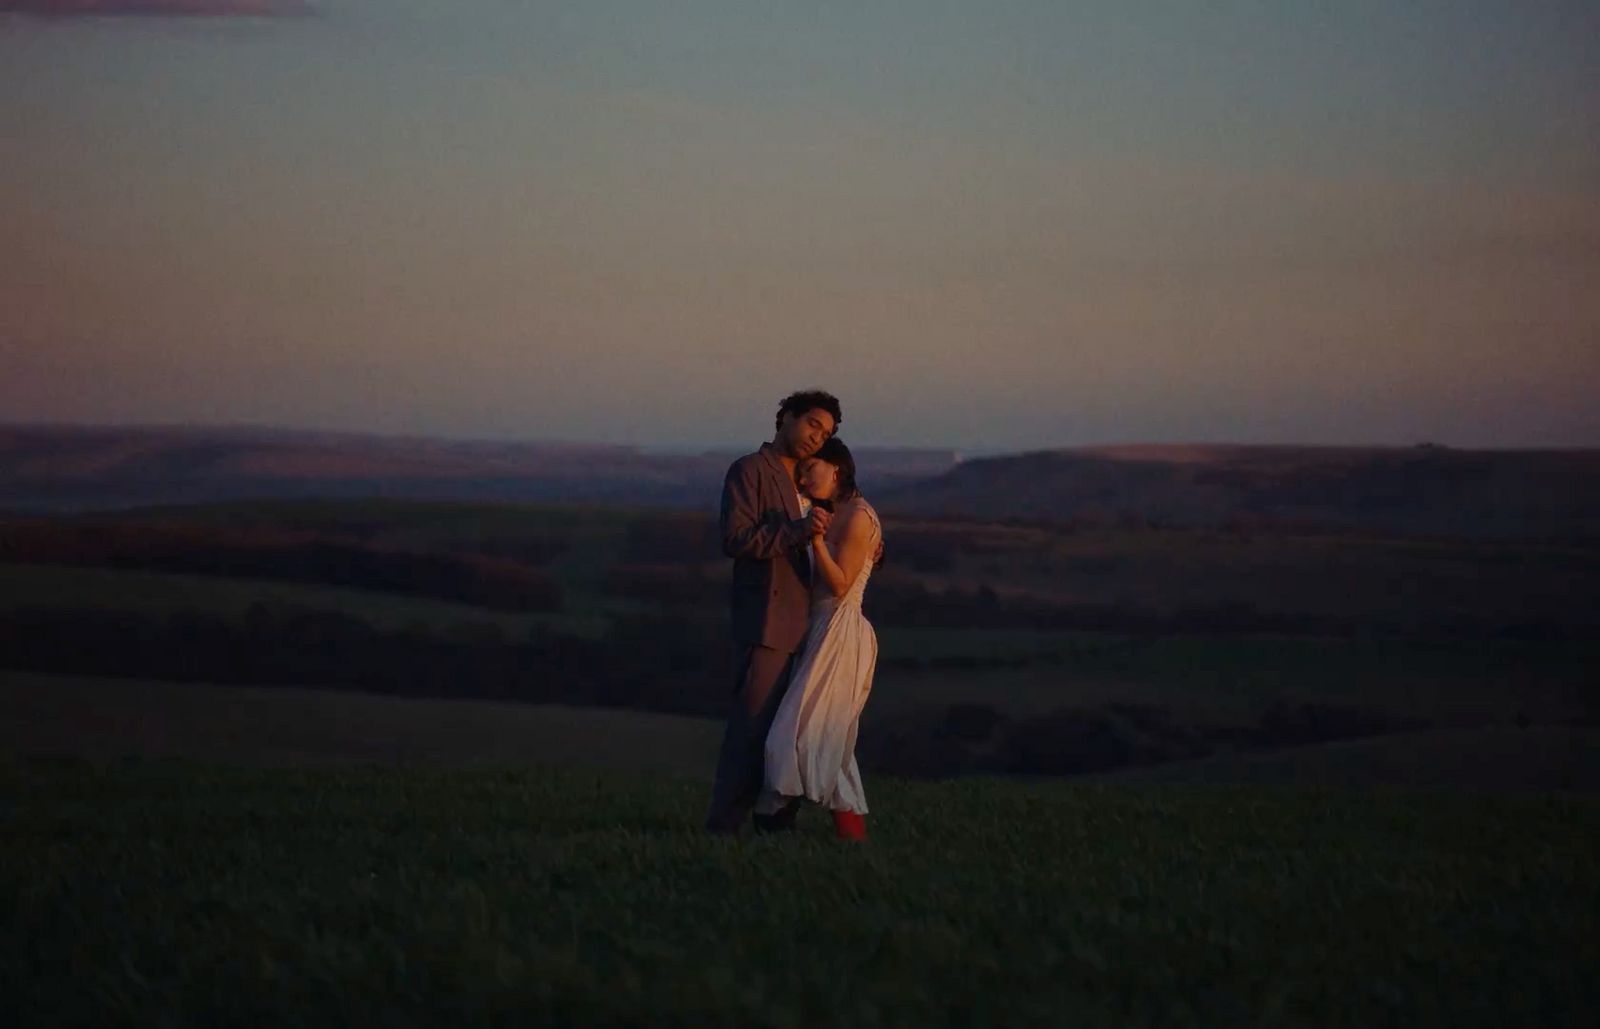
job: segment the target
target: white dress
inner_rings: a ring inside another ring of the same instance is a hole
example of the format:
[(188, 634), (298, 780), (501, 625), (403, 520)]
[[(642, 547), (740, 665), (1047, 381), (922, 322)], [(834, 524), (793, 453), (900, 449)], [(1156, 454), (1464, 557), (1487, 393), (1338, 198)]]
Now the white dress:
[[(862, 599), (873, 566), (869, 555), (849, 591), (837, 598), (821, 583), (813, 590), (808, 634), (766, 740), (764, 784), (757, 811), (773, 812), (790, 798), (802, 796), (833, 809), (866, 814), (868, 810), (854, 752), (860, 715), (871, 689), (878, 651), (875, 632), (862, 611)], [(862, 501), (861, 512), (871, 520), (867, 552), (871, 556), (881, 538), (881, 524), (874, 509)]]

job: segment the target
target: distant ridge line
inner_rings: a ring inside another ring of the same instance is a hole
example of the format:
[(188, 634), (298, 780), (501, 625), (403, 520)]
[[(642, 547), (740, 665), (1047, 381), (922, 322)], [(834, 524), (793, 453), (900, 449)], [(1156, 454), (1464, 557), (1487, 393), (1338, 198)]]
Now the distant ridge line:
[[(855, 446), (861, 483), (884, 513), (904, 517), (1047, 521), (1091, 525), (1379, 532), (1402, 535), (1600, 540), (1600, 449), (1460, 449), (1433, 444), (1379, 446), (1143, 442), (1083, 445), (976, 457), (954, 449)], [(18, 510), (79, 510), (180, 503), (320, 498), (584, 504), (714, 511), (729, 461), (756, 445), (695, 453), (647, 452), (633, 445), (454, 438), (254, 425), (10, 425), (0, 426), (0, 507)]]

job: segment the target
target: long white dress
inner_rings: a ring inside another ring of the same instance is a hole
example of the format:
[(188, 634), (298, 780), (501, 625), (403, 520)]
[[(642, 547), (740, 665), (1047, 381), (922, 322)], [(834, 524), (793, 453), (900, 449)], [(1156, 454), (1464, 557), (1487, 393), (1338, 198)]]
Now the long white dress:
[[(821, 580), (813, 590), (808, 635), (793, 670), (790, 684), (776, 713), (766, 741), (764, 785), (756, 810), (773, 812), (791, 798), (802, 796), (832, 809), (866, 814), (868, 810), (854, 751), (860, 716), (872, 685), (878, 650), (876, 634), (862, 612), (862, 600), (873, 565), (869, 556), (847, 593), (836, 598)], [(861, 512), (872, 519), (866, 553), (872, 554), (881, 538), (881, 524), (875, 510), (861, 500)]]

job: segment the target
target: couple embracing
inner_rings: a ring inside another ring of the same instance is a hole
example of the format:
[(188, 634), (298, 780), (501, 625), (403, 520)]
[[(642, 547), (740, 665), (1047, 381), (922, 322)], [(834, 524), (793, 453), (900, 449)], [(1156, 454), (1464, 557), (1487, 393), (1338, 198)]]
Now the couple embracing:
[(720, 527), (724, 553), (733, 560), (731, 603), (735, 677), (733, 698), (719, 756), (706, 828), (713, 833), (737, 834), (749, 814), (758, 832), (790, 829), (806, 799), (829, 808), (840, 839), (864, 840), (867, 806), (854, 751), (860, 715), (870, 690), (877, 658), (877, 640), (860, 607), (867, 581), (882, 552), (881, 523), (856, 485), (853, 457), (836, 435), (842, 416), (838, 398), (819, 390), (793, 393), (780, 402), (774, 439), (729, 467), (721, 498)]

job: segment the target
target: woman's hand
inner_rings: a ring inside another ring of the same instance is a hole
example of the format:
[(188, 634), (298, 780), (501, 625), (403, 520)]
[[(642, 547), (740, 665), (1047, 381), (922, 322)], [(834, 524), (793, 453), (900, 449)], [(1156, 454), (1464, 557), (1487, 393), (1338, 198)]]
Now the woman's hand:
[(856, 510), (847, 510), (842, 515), (836, 553), (823, 536), (813, 536), (813, 548), (816, 559), (815, 571), (835, 597), (844, 595), (856, 578), (868, 556), (871, 520)]
[(813, 506), (806, 519), (806, 530), (810, 533), (813, 540), (821, 539), (828, 529), (831, 523), (832, 513), (819, 506)]

